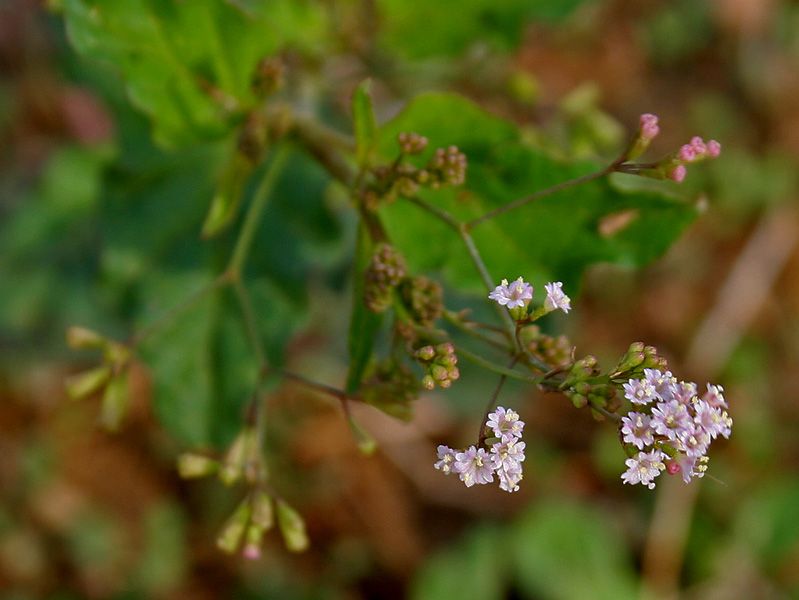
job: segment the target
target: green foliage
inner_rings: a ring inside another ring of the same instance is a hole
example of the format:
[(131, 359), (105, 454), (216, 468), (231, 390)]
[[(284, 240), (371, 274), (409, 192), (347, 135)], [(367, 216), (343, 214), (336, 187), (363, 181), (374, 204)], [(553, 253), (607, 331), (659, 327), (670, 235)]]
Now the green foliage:
[(472, 46), (484, 44), (496, 50), (507, 51), (516, 47), (520, 41), (526, 25), (535, 20), (556, 22), (570, 15), (584, 0), (572, 0), (519, 2), (515, 0), (498, 0), (488, 3), (481, 0), (464, 0), (454, 5), (446, 3), (419, 3), (400, 0), (379, 0), (378, 5), (384, 18), (381, 22), (381, 37), (386, 46), (410, 59), (417, 59), (437, 57), (452, 57), (462, 54)]
[(598, 600), (620, 600), (638, 597), (633, 581), (630, 561), (623, 542), (609, 526), (606, 514), (577, 504), (558, 502), (547, 502), (532, 509), (519, 521), (514, 529), (511, 554), (514, 560), (516, 580), (526, 597), (548, 599), (592, 598)]
[(155, 139), (163, 145), (174, 146), (224, 135), (235, 121), (235, 114), (253, 104), (254, 100), (249, 87), (255, 66), (260, 59), (288, 45), (311, 49), (325, 36), (321, 5), (305, 0), (253, 0), (242, 2), (220, 2), (216, 0), (194, 0), (187, 2), (172, 0), (64, 0), (64, 12), (70, 40), (82, 55), (110, 62), (124, 78), (131, 102), (152, 119)]
[(519, 591), (519, 597), (546, 600), (567, 600), (582, 598), (622, 600), (637, 597), (630, 561), (622, 541), (607, 524), (607, 514), (571, 503), (545, 501), (532, 507), (518, 519), (502, 527), (479, 527), (474, 529), (458, 544), (434, 556), (418, 574), (414, 582), (412, 597), (417, 600), (472, 599), (505, 598), (508, 590)]
[[(539, 285), (546, 279), (559, 279), (576, 286), (584, 269), (597, 261), (639, 267), (662, 254), (696, 216), (696, 210), (686, 202), (658, 192), (622, 192), (604, 178), (559, 192), (477, 226), (472, 234), (490, 271), (497, 279), (521, 274)], [(402, 131), (415, 131), (429, 137), (431, 148), (455, 144), (468, 156), (469, 166), (465, 188), (420, 191), (420, 196), (466, 222), (488, 211), (543, 188), (599, 170), (597, 164), (559, 162), (523, 142), (515, 125), (489, 114), (462, 97), (451, 94), (423, 94), (411, 102), (402, 113), (381, 128), (379, 150), (386, 161), (397, 155), (396, 135)], [(413, 269), (420, 271), (442, 271), (453, 285), (475, 291), (483, 289), (460, 239), (451, 229), (408, 203), (400, 201), (384, 208), (382, 216), (393, 242), (403, 251)], [(606, 234), (599, 228), (606, 216), (626, 214), (626, 224)]]

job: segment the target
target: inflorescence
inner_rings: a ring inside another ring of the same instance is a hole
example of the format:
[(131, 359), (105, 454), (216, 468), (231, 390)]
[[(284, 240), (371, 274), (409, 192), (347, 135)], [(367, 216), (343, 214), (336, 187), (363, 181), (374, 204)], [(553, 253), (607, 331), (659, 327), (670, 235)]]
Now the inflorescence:
[(524, 423), (515, 411), (499, 407), (489, 415), (484, 427), (493, 435), (485, 440), (489, 448), (472, 446), (462, 451), (452, 449), (444, 445), (438, 445), (438, 460), (433, 467), (447, 474), (455, 473), (467, 487), (492, 483), (496, 474), (501, 490), (509, 492), (519, 491), (519, 482), (523, 479), (522, 463), (525, 459), (525, 444), (521, 439)]
[(656, 369), (644, 369), (643, 378), (630, 380), (623, 384), (625, 396), (636, 408), (621, 419), (620, 434), (625, 448), (631, 456), (626, 460), (627, 470), (620, 476), (625, 484), (643, 484), (651, 489), (655, 487), (654, 480), (665, 470), (672, 474), (680, 473), (687, 484), (693, 477), (702, 478), (707, 468), (707, 452), (712, 441), (719, 436), (728, 438), (731, 432), (732, 420), (726, 411), (728, 407), (721, 386), (708, 384), (706, 390), (700, 397), (697, 385), (692, 382), (677, 381), (670, 371), (662, 372)]

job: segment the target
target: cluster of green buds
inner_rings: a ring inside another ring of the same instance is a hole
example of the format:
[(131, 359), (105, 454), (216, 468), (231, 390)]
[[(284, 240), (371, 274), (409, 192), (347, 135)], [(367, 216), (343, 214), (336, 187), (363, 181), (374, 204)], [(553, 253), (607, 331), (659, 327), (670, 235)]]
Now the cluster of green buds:
[(243, 557), (253, 561), (260, 558), (264, 535), (275, 525), (275, 517), (287, 550), (294, 552), (302, 552), (308, 548), (309, 542), (304, 522), (300, 514), (282, 499), (274, 499), (262, 489), (255, 489), (242, 500), (225, 523), (217, 539), (217, 546), (226, 553), (233, 554), (240, 550)]
[(401, 296), (405, 307), (414, 321), (422, 326), (431, 326), (443, 313), (443, 290), (441, 285), (436, 281), (424, 276), (405, 278), (400, 287)]
[(379, 313), (386, 311), (392, 304), (394, 291), (406, 277), (407, 269), (403, 256), (392, 246), (381, 242), (376, 248), (365, 272), (364, 301), (368, 309), (374, 312)]
[(263, 99), (277, 92), (283, 87), (285, 80), (285, 63), (278, 57), (269, 56), (261, 59), (258, 63), (252, 76), (250, 85), (254, 95), (258, 98)]
[(602, 418), (601, 411), (615, 412), (619, 407), (621, 402), (618, 396), (618, 387), (606, 377), (601, 376), (596, 357), (589, 355), (573, 363), (560, 387), (576, 408), (592, 407), (595, 417)]
[(103, 426), (112, 431), (116, 431), (121, 423), (127, 411), (129, 401), (128, 372), (132, 353), (128, 347), (83, 327), (70, 327), (67, 332), (67, 343), (71, 348), (82, 350), (88, 349), (101, 351), (103, 359), (101, 365), (68, 377), (65, 384), (67, 393), (71, 399), (82, 399), (102, 391), (102, 399), (100, 420)]
[(276, 511), (278, 524), (288, 550), (299, 552), (307, 548), (308, 542), (303, 521), (299, 514), (282, 499), (273, 499), (263, 488), (267, 475), (257, 429), (254, 425), (246, 425), (236, 437), (221, 460), (201, 454), (189, 452), (179, 455), (177, 463), (178, 474), (185, 479), (193, 479), (216, 475), (227, 487), (243, 481), (251, 490), (239, 504), (225, 523), (217, 539), (218, 548), (228, 553), (236, 553), (241, 547), (244, 558), (259, 559), (264, 534), (273, 527)]
[(446, 186), (454, 186), (464, 184), (467, 166), (467, 158), (455, 145), (437, 149), (424, 166), (419, 167), (403, 161), (403, 157), (417, 155), (425, 151), (428, 145), (428, 139), (414, 132), (401, 132), (397, 139), (401, 153), (391, 165), (382, 165), (370, 170), (374, 180), (362, 190), (361, 197), (366, 207), (372, 210), (376, 209), (380, 199), (391, 202), (398, 196), (411, 197), (416, 195), (421, 187), (436, 189)]
[(657, 349), (653, 346), (645, 346), (643, 342), (634, 342), (629, 347), (625, 354), (620, 359), (615, 367), (610, 372), (610, 379), (618, 383), (624, 382), (630, 379), (638, 379), (642, 377), (645, 369), (651, 369), (666, 370), (668, 366), (666, 358), (658, 355)]
[(531, 324), (527, 326), (521, 331), (522, 341), (526, 344), (529, 351), (534, 355), (540, 358), (546, 363), (555, 367), (562, 367), (571, 363), (572, 353), (572, 346), (570, 341), (565, 335), (551, 336), (543, 333), (538, 325)]
[(425, 371), (425, 375), (422, 379), (422, 387), (428, 390), (432, 390), (437, 386), (445, 389), (450, 387), (453, 381), (457, 380), (460, 375), (457, 366), (458, 359), (453, 345), (448, 341), (434, 346), (430, 345), (423, 346), (413, 352), (413, 357), (420, 363)]
[(363, 401), (396, 418), (409, 421), (412, 416), (411, 403), (419, 397), (419, 382), (413, 371), (399, 361), (391, 358), (378, 363), (373, 369), (371, 374), (365, 380), (361, 387), (360, 396)]

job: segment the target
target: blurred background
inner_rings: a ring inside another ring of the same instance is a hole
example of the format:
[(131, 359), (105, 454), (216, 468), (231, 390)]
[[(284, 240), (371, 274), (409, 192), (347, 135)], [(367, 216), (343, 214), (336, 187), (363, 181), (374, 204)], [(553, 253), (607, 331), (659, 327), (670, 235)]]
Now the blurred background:
[[(132, 367), (132, 409), (120, 432), (111, 436), (97, 427), (98, 401), (67, 402), (63, 378), (94, 363), (66, 349), (64, 331), (79, 323), (123, 340), (197, 286), (196, 264), (217, 271), (232, 237), (206, 242), (198, 237), (214, 183), (205, 173), (217, 150), (201, 142), (168, 148), (152, 141), (150, 120), (129, 103), (121, 78), (101, 53), (77, 55), (68, 41), (62, 10), (79, 2), (0, 1), (0, 599), (39, 598), (527, 598), (531, 599), (642, 598), (799, 598), (799, 213), (799, 2), (787, 0), (464, 0), (457, 4), (370, 0), (304, 2), (297, 38), (284, 53), (294, 88), (335, 126), (346, 131), (351, 90), (370, 75), (380, 119), (389, 118), (413, 93), (430, 89), (457, 90), (576, 157), (613, 157), (645, 111), (662, 117), (656, 149), (666, 153), (696, 134), (722, 141), (722, 158), (692, 170), (683, 188), (704, 210), (666, 255), (641, 271), (599, 265), (588, 271), (569, 317), (558, 322), (582, 353), (594, 353), (607, 365), (638, 338), (658, 347), (679, 377), (724, 384), (735, 423), (732, 439), (713, 444), (709, 476), (689, 486), (664, 475), (653, 492), (621, 486), (623, 457), (613, 426), (599, 424), (558, 396), (509, 385), (502, 399), (522, 412), (528, 451), (525, 481), (518, 495), (464, 487), (432, 469), (436, 443), (469, 444), (494, 379), (469, 371), (470, 384), (421, 397), (410, 425), (366, 409), (357, 415), (381, 445), (374, 457), (360, 456), (336, 403), (288, 384), (272, 389), (267, 400), (275, 449), (274, 478), (305, 517), (312, 542), (309, 552), (294, 556), (272, 535), (261, 560), (250, 562), (220, 554), (213, 542), (237, 495), (212, 481), (182, 482), (174, 470), (175, 456), (194, 441), (193, 409), (236, 376), (236, 355), (247, 343), (234, 340), (203, 362), (177, 364), (156, 355)], [(324, 174), (309, 161), (295, 160), (286, 192), (302, 197), (259, 230), (253, 262), (270, 303), (265, 323), (287, 365), (338, 385), (346, 372), (347, 279), (353, 238), (352, 214)], [(171, 339), (173, 354), (225, 329), (224, 319), (209, 331), (202, 311)], [(182, 413), (152, 407), (152, 368), (177, 383)], [(235, 407), (219, 412), (220, 430), (203, 442), (221, 448), (235, 431)]]

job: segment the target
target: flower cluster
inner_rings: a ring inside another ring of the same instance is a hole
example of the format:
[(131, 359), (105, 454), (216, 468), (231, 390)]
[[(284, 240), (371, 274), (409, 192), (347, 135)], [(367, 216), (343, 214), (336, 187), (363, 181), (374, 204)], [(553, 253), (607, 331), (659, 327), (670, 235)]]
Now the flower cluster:
[(447, 474), (456, 473), (464, 484), (469, 487), (493, 482), (496, 474), (500, 489), (509, 492), (519, 491), (519, 483), (523, 478), (522, 463), (525, 459), (525, 444), (521, 439), (524, 423), (514, 410), (498, 407), (495, 412), (489, 414), (485, 426), (494, 435), (486, 440), (490, 445), (489, 451), (482, 447), (471, 446), (464, 451), (454, 450), (444, 445), (438, 445), (438, 460), (433, 467)]
[(449, 388), (460, 375), (457, 366), (458, 359), (452, 343), (446, 342), (435, 346), (427, 345), (420, 348), (414, 352), (414, 358), (422, 364), (425, 369), (426, 373), (422, 380), (422, 386), (428, 390), (432, 390), (437, 385), (442, 388)]
[[(490, 299), (511, 310), (519, 309), (511, 314), (518, 319), (526, 317), (526, 310), (532, 299), (534, 290), (532, 286), (521, 277), (510, 283), (505, 279), (488, 295)], [(538, 316), (559, 309), (566, 313), (571, 309), (570, 299), (562, 290), (562, 282), (551, 282), (544, 285), (547, 294), (541, 313), (533, 316), (533, 320)]]
[(377, 246), (368, 266), (365, 272), (364, 301), (368, 309), (377, 313), (384, 312), (392, 305), (393, 291), (402, 281), (406, 277), (407, 269), (403, 256), (392, 246), (388, 244), (382, 243)]
[(676, 182), (680, 183), (684, 180), (687, 173), (686, 164), (700, 161), (705, 159), (719, 157), (721, 150), (721, 144), (715, 140), (710, 140), (706, 143), (700, 136), (694, 136), (688, 144), (683, 145), (671, 161), (672, 166), (668, 173), (668, 177)]
[(622, 418), (620, 430), (623, 442), (632, 453), (637, 449), (635, 455), (626, 460), (627, 470), (620, 476), (625, 484), (643, 484), (651, 489), (655, 487), (654, 479), (665, 469), (671, 474), (681, 473), (686, 484), (694, 477), (702, 477), (707, 468), (707, 452), (711, 442), (719, 436), (728, 438), (731, 432), (732, 420), (726, 411), (728, 407), (721, 386), (708, 384), (705, 392), (700, 396), (697, 385), (692, 382), (677, 381), (670, 371), (663, 372), (657, 369), (644, 369), (643, 378), (630, 380), (622, 385), (625, 396), (635, 408)]
[(430, 326), (443, 314), (443, 290), (441, 285), (436, 281), (424, 276), (408, 277), (399, 287), (403, 302), (414, 321), (424, 326)]

